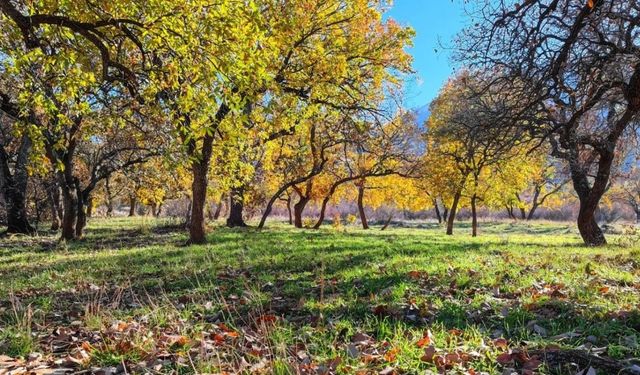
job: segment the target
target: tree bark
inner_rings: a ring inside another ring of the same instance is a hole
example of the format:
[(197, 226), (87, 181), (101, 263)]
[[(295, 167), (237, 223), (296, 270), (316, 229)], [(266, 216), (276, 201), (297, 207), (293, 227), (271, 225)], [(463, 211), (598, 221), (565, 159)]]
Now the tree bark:
[(389, 217), (381, 229), (381, 231), (383, 231), (387, 229), (391, 222), (393, 215), (390, 215)]
[(364, 181), (358, 185), (358, 194), (357, 201), (359, 214), (361, 221), (363, 229), (367, 230), (369, 227), (366, 216), (366, 213), (364, 209), (364, 191), (365, 193)]
[(439, 224), (443, 223), (442, 222), (442, 218), (438, 204), (437, 200), (434, 199), (433, 202), (436, 216)]
[(62, 171), (57, 173), (62, 176), (59, 179), (59, 183), (61, 187), (63, 199), (63, 210), (62, 229), (61, 238), (65, 240), (72, 240), (76, 238), (76, 229), (78, 209), (78, 192), (75, 183), (72, 182), (68, 183), (64, 176)]
[(292, 211), (291, 204), (292, 199), (291, 194), (289, 194), (286, 201), (286, 205), (288, 213), (288, 219), (289, 225), (293, 225), (293, 215)]
[(477, 201), (477, 196), (474, 194), (471, 199), (472, 222), (472, 237), (477, 237), (477, 229), (478, 225), (477, 216), (477, 209), (476, 205)]
[(303, 228), (303, 222), (302, 218), (303, 212), (307, 204), (310, 200), (310, 198), (305, 196), (300, 196), (299, 200), (298, 201), (294, 206), (294, 226), (297, 228)]
[(59, 230), (60, 228), (63, 215), (63, 210), (61, 206), (61, 191), (58, 185), (55, 180), (47, 186), (47, 194), (51, 211), (51, 225), (50, 230), (55, 231)]
[(86, 204), (86, 214), (87, 218), (91, 218), (93, 213), (93, 198), (94, 197), (90, 196), (87, 201)]
[(218, 202), (212, 218), (214, 220), (218, 220), (220, 217), (222, 210), (222, 206), (224, 198), (225, 197), (221, 196), (219, 201)]
[(76, 184), (76, 191), (78, 191), (78, 203), (76, 223), (75, 230), (75, 238), (81, 238), (83, 235), (83, 231), (86, 226), (88, 214), (88, 202), (91, 198), (83, 192), (80, 192), (79, 181)]
[(239, 187), (235, 187), (231, 189), (229, 207), (229, 215), (227, 219), (226, 225), (230, 228), (239, 227), (247, 227), (247, 225), (243, 219), (244, 203), (244, 195), (245, 189), (244, 185)]
[(451, 207), (449, 211), (447, 225), (446, 234), (449, 235), (453, 235), (453, 228), (456, 215), (457, 209), (458, 204), (461, 197), (462, 191), (461, 189), (458, 189), (455, 194), (454, 197)]
[(136, 215), (137, 203), (137, 199), (134, 193), (131, 196), (130, 194), (129, 201), (130, 205), (129, 206), (129, 212), (128, 216), (131, 217), (137, 216)]
[(6, 232), (11, 233), (34, 234), (35, 230), (29, 222), (26, 207), (26, 196), (28, 180), (28, 172), (27, 170), (28, 158), (32, 143), (28, 136), (23, 136), (19, 147), (17, 159), (14, 166), (14, 171), (12, 175), (9, 166), (9, 157), (5, 150), (4, 146), (0, 144), (0, 166), (1, 170), (0, 177), (0, 183), (5, 201), (8, 227)]
[(192, 169), (193, 180), (192, 183), (192, 200), (190, 213), (189, 228), (190, 238), (189, 242), (195, 244), (201, 244), (206, 242), (205, 217), (204, 212), (206, 201), (208, 163), (194, 162)]
[(598, 171), (591, 186), (587, 173), (579, 163), (578, 157), (572, 158), (569, 163), (574, 188), (578, 196), (580, 205), (577, 223), (579, 231), (584, 242), (588, 246), (601, 246), (607, 243), (604, 234), (598, 225), (595, 216), (600, 200), (606, 189), (609, 180), (610, 172), (614, 157), (613, 153), (606, 152), (602, 152), (598, 164)]

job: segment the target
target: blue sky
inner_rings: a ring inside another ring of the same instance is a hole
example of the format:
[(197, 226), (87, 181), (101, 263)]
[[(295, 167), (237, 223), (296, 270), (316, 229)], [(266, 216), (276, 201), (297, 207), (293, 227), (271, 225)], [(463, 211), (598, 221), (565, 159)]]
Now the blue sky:
[(395, 0), (387, 15), (403, 25), (413, 27), (417, 34), (414, 41), (414, 47), (409, 51), (414, 57), (414, 69), (417, 75), (407, 83), (406, 96), (406, 106), (410, 108), (422, 107), (430, 102), (437, 94), (440, 88), (453, 71), (448, 51), (442, 49), (440, 44), (448, 45), (452, 38), (465, 24), (464, 8), (460, 0)]

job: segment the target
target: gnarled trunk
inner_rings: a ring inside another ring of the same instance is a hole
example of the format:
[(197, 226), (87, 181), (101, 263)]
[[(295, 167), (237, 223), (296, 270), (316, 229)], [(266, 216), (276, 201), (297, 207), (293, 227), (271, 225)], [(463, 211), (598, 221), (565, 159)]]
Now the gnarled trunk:
[(232, 228), (235, 227), (247, 227), (247, 224), (243, 221), (244, 199), (244, 193), (245, 189), (244, 186), (232, 188), (230, 195), (229, 210), (229, 215), (226, 223), (228, 227)]

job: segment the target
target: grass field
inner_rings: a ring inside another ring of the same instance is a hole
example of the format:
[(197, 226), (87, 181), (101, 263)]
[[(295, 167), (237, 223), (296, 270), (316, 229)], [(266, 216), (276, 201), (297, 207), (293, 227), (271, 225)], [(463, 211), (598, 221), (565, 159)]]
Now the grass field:
[(480, 238), (471, 238), (464, 222), (456, 235), (448, 238), (436, 224), (365, 231), (354, 228), (295, 230), (280, 224), (263, 231), (213, 228), (207, 246), (182, 246), (188, 237), (169, 222), (143, 219), (92, 220), (85, 239), (76, 243), (58, 243), (55, 236), (3, 238), (0, 242), (0, 373), (30, 368), (45, 372), (53, 368), (96, 371), (105, 374), (119, 372), (137, 373), (412, 374), (436, 373), (465, 374), (546, 373), (573, 374), (593, 368), (600, 375), (635, 370), (633, 358), (640, 357), (640, 245), (637, 234), (609, 236), (610, 245), (603, 248), (584, 248), (572, 225), (541, 223), (523, 224), (505, 223), (483, 224)]

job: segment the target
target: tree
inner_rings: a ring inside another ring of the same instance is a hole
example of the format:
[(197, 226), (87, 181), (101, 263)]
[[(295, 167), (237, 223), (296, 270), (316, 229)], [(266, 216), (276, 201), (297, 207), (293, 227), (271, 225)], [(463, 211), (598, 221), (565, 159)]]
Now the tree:
[(491, 83), (495, 90), (510, 91), (514, 104), (504, 109), (503, 121), (496, 123), (497, 127), (518, 124), (534, 139), (550, 143), (553, 156), (564, 160), (568, 164), (574, 189), (578, 195), (580, 206), (577, 222), (580, 233), (586, 245), (593, 246), (605, 245), (606, 239), (595, 218), (595, 213), (609, 183), (619, 141), (637, 119), (640, 108), (640, 57), (637, 52), (640, 42), (634, 36), (640, 27), (637, 19), (640, 11), (634, 1), (599, 0), (589, 1), (558, 0), (550, 2), (542, 0), (530, 0), (521, 5), (504, 2), (486, 2), (474, 27), (468, 29), (460, 36), (458, 45), (462, 60), (477, 68), (487, 69), (497, 73)]
[[(421, 151), (418, 132), (413, 117), (405, 113), (400, 113), (387, 123), (377, 123), (365, 124), (366, 130), (355, 134), (333, 158), (325, 174), (329, 177), (326, 191), (322, 200), (319, 218), (314, 227), (319, 228), (324, 220), (327, 205), (339, 188), (346, 184), (351, 183), (358, 188), (357, 200), (361, 219), (364, 229), (368, 227), (366, 217), (364, 213), (364, 196), (366, 185), (366, 181), (392, 175), (410, 176), (416, 171)], [(392, 201), (401, 199), (406, 194), (398, 194), (388, 199)]]
[(482, 73), (465, 71), (447, 83), (431, 106), (431, 115), (428, 122), (428, 153), (437, 155), (448, 165), (447, 169), (452, 170), (453, 180), (450, 185), (454, 190), (447, 226), (447, 235), (453, 234), (453, 227), (458, 205), (465, 191), (469, 198), (472, 214), (472, 235), (477, 236), (477, 205), (487, 188), (481, 186), (481, 181), (490, 169), (522, 152), (520, 144), (526, 136), (516, 128), (508, 132), (502, 130), (498, 131), (492, 126), (497, 120), (496, 114), (510, 98), (497, 91), (486, 91), (479, 94), (477, 88), (481, 86), (484, 78)]

